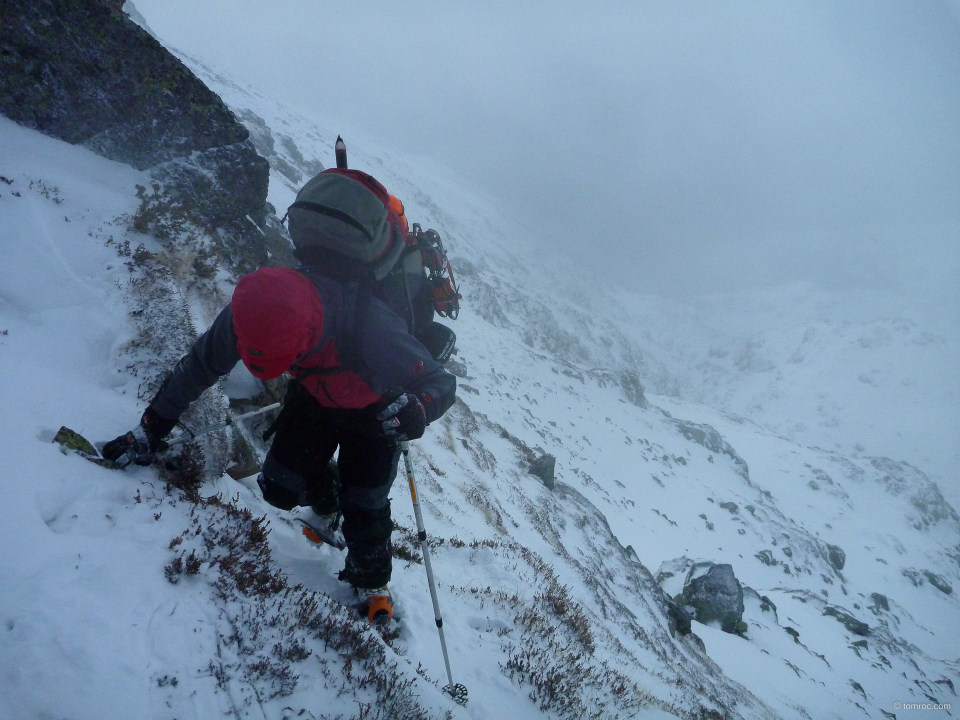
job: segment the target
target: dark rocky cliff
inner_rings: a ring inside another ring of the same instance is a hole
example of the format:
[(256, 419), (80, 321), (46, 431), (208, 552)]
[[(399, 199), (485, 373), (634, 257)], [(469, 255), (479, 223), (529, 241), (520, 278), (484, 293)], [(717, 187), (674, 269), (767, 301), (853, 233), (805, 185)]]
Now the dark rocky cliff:
[(231, 256), (245, 258), (241, 272), (267, 260), (263, 235), (247, 220), (248, 216), (263, 228), (268, 211), (265, 203), (269, 171), (268, 162), (258, 155), (245, 128), (220, 99), (163, 46), (122, 12), (122, 0), (0, 0), (0, 113), (24, 125), (151, 173), (171, 191), (182, 196), (206, 228), (218, 231), (232, 248)]

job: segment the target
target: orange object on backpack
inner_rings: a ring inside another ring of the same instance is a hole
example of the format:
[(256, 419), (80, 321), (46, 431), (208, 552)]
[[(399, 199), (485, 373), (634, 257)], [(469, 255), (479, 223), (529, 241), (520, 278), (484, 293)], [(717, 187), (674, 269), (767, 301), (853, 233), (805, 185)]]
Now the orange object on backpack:
[(405, 210), (401, 201), (395, 196), (391, 194), (389, 197), (389, 209), (395, 213), (401, 225), (402, 236), (406, 239), (409, 230), (407, 221), (405, 215)]

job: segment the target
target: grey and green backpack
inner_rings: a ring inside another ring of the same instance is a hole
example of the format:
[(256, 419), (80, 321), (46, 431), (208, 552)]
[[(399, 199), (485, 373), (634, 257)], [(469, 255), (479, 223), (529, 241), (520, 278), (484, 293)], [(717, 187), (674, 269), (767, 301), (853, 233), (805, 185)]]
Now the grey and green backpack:
[(377, 281), (382, 279), (396, 263), (405, 245), (404, 231), (400, 217), (390, 206), (390, 197), (383, 185), (363, 171), (337, 168), (323, 171), (307, 182), (298, 193), (295, 201), (288, 210), (288, 230), (297, 250), (306, 255), (315, 250), (332, 252), (368, 265)]

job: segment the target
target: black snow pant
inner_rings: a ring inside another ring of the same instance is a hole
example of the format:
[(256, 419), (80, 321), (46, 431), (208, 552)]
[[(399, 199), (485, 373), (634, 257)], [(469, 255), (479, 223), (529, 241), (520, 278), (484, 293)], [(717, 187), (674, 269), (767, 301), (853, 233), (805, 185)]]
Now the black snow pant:
[[(275, 438), (264, 462), (260, 485), (266, 502), (282, 509), (290, 509), (298, 505), (311, 505), (317, 513), (325, 514), (339, 510), (343, 517), (342, 531), (348, 548), (343, 578), (357, 587), (372, 588), (381, 587), (389, 581), (392, 569), (391, 520), (389, 493), (397, 472), (400, 449), (395, 442), (372, 431), (374, 426), (372, 410), (332, 409), (323, 407), (297, 382), (291, 380), (278, 421)], [(331, 459), (339, 446), (339, 455), (335, 465)]]

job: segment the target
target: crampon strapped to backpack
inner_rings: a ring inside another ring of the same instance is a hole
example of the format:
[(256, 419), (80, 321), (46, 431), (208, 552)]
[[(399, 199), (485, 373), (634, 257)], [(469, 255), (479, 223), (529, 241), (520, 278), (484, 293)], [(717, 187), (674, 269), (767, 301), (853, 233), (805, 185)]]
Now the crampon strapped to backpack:
[(456, 319), (459, 313), (459, 302), (461, 298), (451, 265), (439, 234), (434, 230), (430, 229), (423, 231), (418, 223), (412, 223), (412, 230), (407, 237), (407, 244), (417, 246), (420, 250), (424, 267), (426, 268), (435, 310), (440, 316)]

